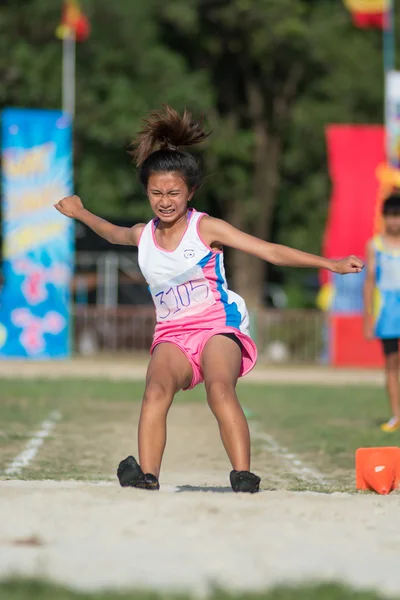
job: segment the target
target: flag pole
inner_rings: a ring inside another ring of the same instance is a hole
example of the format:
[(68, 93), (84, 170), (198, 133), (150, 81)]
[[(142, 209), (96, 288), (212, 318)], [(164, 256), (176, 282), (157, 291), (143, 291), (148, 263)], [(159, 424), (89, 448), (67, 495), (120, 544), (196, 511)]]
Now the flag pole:
[[(76, 44), (75, 31), (71, 28), (63, 35), (62, 62), (62, 113), (70, 116), (73, 124), (75, 112), (75, 63), (76, 57), (75, 48)], [(75, 342), (74, 338), (75, 322), (73, 306), (73, 295), (71, 295), (70, 306), (69, 346), (71, 355), (75, 354)], [(74, 227), (71, 222), (71, 230), (74, 231)], [(70, 234), (75, 238), (74, 232)], [(72, 154), (73, 152), (73, 141), (72, 143)], [(74, 193), (72, 189), (71, 193)]]
[(63, 57), (62, 80), (62, 109), (64, 113), (70, 114), (72, 118), (74, 118), (75, 112), (75, 61), (76, 63), (75, 52), (76, 42), (75, 33), (71, 28), (67, 35), (63, 36)]
[(394, 12), (394, 0), (387, 0), (387, 7), (384, 16), (384, 25), (382, 30), (383, 34), (383, 56), (384, 78), (384, 106), (385, 118), (386, 140), (386, 150), (388, 163), (395, 166), (395, 156), (393, 156), (393, 150), (392, 137), (394, 133), (391, 129), (390, 111), (388, 89), (388, 81), (390, 74), (396, 69), (395, 50), (395, 35)]

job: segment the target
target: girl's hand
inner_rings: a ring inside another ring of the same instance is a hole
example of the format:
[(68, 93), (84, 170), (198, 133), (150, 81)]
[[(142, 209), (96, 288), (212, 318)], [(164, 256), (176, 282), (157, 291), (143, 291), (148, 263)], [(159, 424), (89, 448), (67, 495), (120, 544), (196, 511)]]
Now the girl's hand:
[(68, 217), (73, 218), (77, 218), (80, 211), (84, 210), (83, 204), (80, 198), (76, 195), (72, 195), (64, 198), (55, 204), (54, 203), (54, 207), (62, 214)]
[(362, 271), (364, 267), (364, 263), (358, 258), (352, 255), (346, 258), (339, 260), (333, 261), (333, 264), (331, 268), (331, 271), (342, 275), (352, 273), (358, 273)]
[(370, 315), (366, 315), (364, 318), (363, 328), (364, 330), (364, 335), (367, 340), (372, 340), (374, 337), (374, 320)]

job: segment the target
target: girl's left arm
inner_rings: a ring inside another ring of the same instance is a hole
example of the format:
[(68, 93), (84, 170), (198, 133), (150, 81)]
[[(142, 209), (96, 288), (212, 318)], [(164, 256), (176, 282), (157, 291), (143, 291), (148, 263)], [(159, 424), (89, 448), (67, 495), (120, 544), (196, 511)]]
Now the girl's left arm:
[(364, 267), (364, 263), (359, 258), (352, 256), (339, 260), (328, 259), (285, 246), (264, 241), (258, 238), (243, 232), (224, 221), (206, 215), (201, 220), (199, 226), (201, 235), (206, 243), (211, 246), (216, 244), (228, 246), (248, 253), (273, 264), (281, 266), (322, 268), (341, 274), (361, 272)]

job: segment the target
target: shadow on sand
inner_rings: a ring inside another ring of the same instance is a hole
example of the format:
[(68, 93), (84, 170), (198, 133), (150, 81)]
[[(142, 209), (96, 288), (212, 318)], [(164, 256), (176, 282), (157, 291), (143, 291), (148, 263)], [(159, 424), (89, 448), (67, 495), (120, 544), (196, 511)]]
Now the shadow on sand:
[(177, 492), (202, 492), (225, 493), (233, 493), (232, 489), (231, 487), (215, 486), (198, 486), (186, 485), (177, 486)]

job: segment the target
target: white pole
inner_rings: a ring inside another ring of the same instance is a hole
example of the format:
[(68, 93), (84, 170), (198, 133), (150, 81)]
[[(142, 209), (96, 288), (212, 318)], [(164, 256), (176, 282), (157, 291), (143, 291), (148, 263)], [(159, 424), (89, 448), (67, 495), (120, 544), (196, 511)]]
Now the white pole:
[(75, 45), (76, 47), (75, 33), (72, 31), (69, 35), (63, 38), (63, 58), (62, 81), (62, 108), (63, 112), (67, 113), (74, 117), (75, 111)]
[[(76, 40), (74, 31), (70, 31), (63, 39), (62, 76), (62, 110), (64, 114), (69, 114), (73, 122), (75, 112), (75, 50)], [(70, 343), (71, 353), (75, 352), (74, 343), (74, 332), (75, 327), (73, 310), (70, 306), (71, 317), (70, 338)], [(73, 301), (73, 297), (71, 296), (71, 306)]]
[[(399, 78), (395, 71), (396, 65), (396, 57), (395, 52), (396, 48), (395, 35), (394, 12), (394, 0), (388, 0), (386, 12), (384, 16), (383, 37), (383, 51), (384, 73), (385, 80), (384, 83), (384, 108), (385, 118), (387, 162), (393, 166), (396, 166), (396, 158), (393, 154), (393, 137), (395, 137), (394, 122), (396, 118), (396, 114), (392, 114), (393, 108), (393, 95), (397, 99), (399, 96), (398, 92)], [(391, 92), (390, 88), (398, 88)]]

